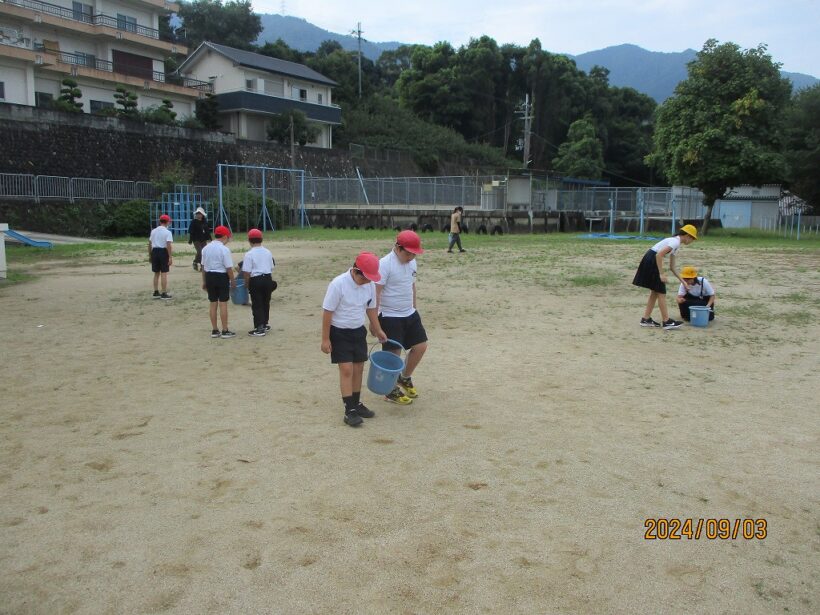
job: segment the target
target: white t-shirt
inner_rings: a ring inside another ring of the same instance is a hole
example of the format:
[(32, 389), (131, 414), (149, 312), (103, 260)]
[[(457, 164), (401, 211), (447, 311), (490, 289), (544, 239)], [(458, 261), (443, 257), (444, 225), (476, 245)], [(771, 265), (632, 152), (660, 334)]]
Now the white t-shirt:
[(159, 225), (152, 230), (150, 234), (150, 240), (152, 248), (160, 248), (164, 249), (167, 247), (167, 243), (173, 243), (173, 236), (170, 230), (166, 226)]
[(225, 273), (229, 269), (233, 267), (233, 263), (230, 250), (220, 240), (214, 240), (202, 249), (202, 256), (201, 258), (202, 268), (207, 272)]
[(366, 321), (366, 309), (375, 308), (375, 286), (372, 282), (362, 285), (357, 284), (349, 270), (331, 280), (322, 304), (323, 309), (334, 312), (330, 323), (335, 327), (346, 329), (356, 329), (364, 325)]
[[(709, 282), (705, 277), (699, 277), (695, 279), (695, 283), (690, 286), (689, 294), (698, 297), (706, 297), (714, 295), (715, 291)], [(687, 292), (683, 284), (680, 284), (678, 292), (678, 296), (685, 296)]]
[(388, 317), (404, 317), (412, 315), (416, 311), (413, 305), (413, 286), (415, 282), (417, 273), (417, 263), (415, 259), (405, 263), (401, 262), (395, 252), (391, 252), (379, 260), (379, 271), (381, 275), (380, 281), (376, 283), (383, 287), (380, 298), (379, 308), (382, 315)]
[(660, 252), (663, 248), (667, 247), (671, 248), (671, 255), (676, 255), (678, 251), (681, 246), (681, 240), (679, 236), (674, 236), (662, 240), (654, 245), (651, 249), (656, 253)]
[(262, 246), (255, 246), (248, 251), (245, 256), (242, 263), (242, 271), (250, 273), (250, 277), (255, 277), (260, 275), (271, 274), (275, 265), (271, 252), (266, 248)]

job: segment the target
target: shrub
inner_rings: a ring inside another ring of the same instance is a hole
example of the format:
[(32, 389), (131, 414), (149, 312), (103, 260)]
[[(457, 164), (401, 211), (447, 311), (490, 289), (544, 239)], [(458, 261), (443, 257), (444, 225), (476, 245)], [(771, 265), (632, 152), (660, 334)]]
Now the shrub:
[(108, 236), (136, 236), (147, 235), (151, 229), (150, 208), (149, 202), (141, 199), (108, 205), (108, 225), (102, 232)]

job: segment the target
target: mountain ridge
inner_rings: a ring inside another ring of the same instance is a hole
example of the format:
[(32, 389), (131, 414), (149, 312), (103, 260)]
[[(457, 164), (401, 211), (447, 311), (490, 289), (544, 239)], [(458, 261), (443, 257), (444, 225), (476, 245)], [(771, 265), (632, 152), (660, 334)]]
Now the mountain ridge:
[[(593, 66), (598, 65), (608, 69), (610, 85), (617, 87), (630, 87), (651, 97), (660, 103), (673, 94), (675, 86), (687, 77), (687, 63), (695, 59), (697, 52), (691, 48), (680, 52), (652, 52), (630, 42), (576, 55), (562, 54), (574, 60), (579, 69), (588, 73)], [(312, 24), (305, 19), (275, 14), (260, 14), (263, 30), (256, 43), (274, 42), (280, 38), (290, 47), (302, 52), (314, 52), (326, 40), (337, 40), (345, 50), (355, 51), (359, 48), (356, 36), (330, 32)], [(362, 39), (362, 55), (375, 62), (382, 52), (395, 49), (404, 44), (413, 44), (392, 41), (386, 42), (374, 42)], [(808, 74), (781, 71), (782, 75), (790, 80), (796, 91), (820, 82), (818, 78)]]

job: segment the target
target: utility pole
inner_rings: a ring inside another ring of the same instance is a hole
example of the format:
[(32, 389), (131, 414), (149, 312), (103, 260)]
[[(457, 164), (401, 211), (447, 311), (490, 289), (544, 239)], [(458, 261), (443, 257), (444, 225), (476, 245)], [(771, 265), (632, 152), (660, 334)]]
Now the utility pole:
[(531, 122), (533, 118), (531, 113), (534, 105), (530, 105), (530, 98), (528, 93), (525, 97), (525, 102), (520, 106), (516, 112), (517, 115), (522, 115), (524, 120), (524, 132), (523, 155), (523, 161), (525, 170), (529, 166), (531, 127)]
[(363, 32), (361, 29), (361, 22), (357, 22), (357, 29), (352, 31), (351, 34), (357, 36), (358, 42), (358, 97), (361, 98), (362, 94), (362, 75), (361, 60), (362, 54), (361, 50), (362, 36)]
[(289, 127), (290, 133), (290, 149), (291, 167), (292, 169), (296, 168), (295, 163), (295, 151), (294, 128), (294, 120), (292, 112), (290, 118), (290, 123)]

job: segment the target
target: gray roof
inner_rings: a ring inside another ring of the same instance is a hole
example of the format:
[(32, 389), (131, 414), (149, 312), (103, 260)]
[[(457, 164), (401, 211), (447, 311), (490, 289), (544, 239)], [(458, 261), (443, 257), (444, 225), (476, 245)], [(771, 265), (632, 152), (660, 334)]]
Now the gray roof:
[(283, 74), (318, 83), (331, 86), (337, 86), (336, 82), (315, 71), (304, 65), (230, 47), (205, 41), (181, 64), (180, 70), (191, 60), (195, 57), (202, 48), (209, 48), (222, 55), (239, 65), (272, 73)]

